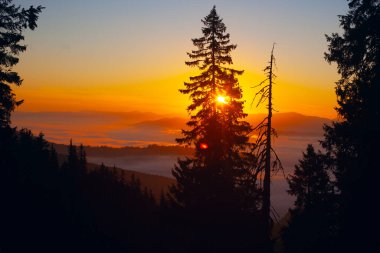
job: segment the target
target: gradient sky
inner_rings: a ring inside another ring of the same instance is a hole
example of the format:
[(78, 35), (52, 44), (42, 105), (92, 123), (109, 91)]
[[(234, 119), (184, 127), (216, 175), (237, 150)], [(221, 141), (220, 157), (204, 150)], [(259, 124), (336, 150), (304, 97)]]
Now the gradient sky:
[(186, 53), (194, 48), (190, 39), (201, 36), (202, 18), (206, 16), (215, 4), (218, 13), (224, 20), (232, 42), (239, 46), (232, 54), (235, 68), (246, 70), (240, 80), (246, 102), (247, 113), (263, 112), (264, 108), (249, 107), (255, 91), (251, 87), (263, 80), (264, 76), (262, 71), (268, 61), (272, 43), (276, 41), (275, 55), (277, 59), (277, 82), (274, 90), (275, 108), (281, 112), (295, 111), (305, 114), (332, 118), (337, 115), (333, 109), (335, 103), (334, 82), (338, 80), (335, 65), (330, 65), (323, 60), (323, 53), (328, 49), (324, 35), (340, 31), (337, 16), (347, 12), (346, 0), (271, 0), (267, 1), (239, 0), (106, 0), (17, 0), (22, 6), (41, 5), (46, 7), (40, 17), (37, 30), (25, 33), (28, 47), (16, 69), (24, 80), (23, 86), (14, 88), (18, 98), (26, 100), (18, 110), (24, 111), (128, 111), (135, 110), (168, 114), (186, 115), (186, 107), (190, 102), (187, 97), (177, 91), (189, 77), (197, 73), (196, 69), (189, 68), (183, 63), (188, 59)]

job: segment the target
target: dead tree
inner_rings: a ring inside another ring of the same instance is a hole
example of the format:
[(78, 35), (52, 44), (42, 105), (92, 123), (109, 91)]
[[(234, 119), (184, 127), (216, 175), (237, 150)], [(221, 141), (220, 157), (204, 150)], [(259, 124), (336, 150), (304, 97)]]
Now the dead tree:
[[(275, 44), (273, 44), (270, 60), (264, 71), (267, 78), (259, 84), (252, 88), (260, 88), (260, 90), (256, 93), (252, 103), (258, 98), (257, 107), (261, 104), (267, 102), (268, 115), (253, 129), (257, 133), (257, 137), (254, 150), (257, 158), (257, 170), (260, 171), (260, 184), (262, 188), (262, 204), (261, 208), (265, 230), (269, 237), (270, 236), (272, 224), (271, 213), (271, 204), (270, 200), (271, 190), (270, 186), (271, 182), (271, 172), (276, 173), (281, 170), (284, 171), (280, 160), (272, 146), (272, 136), (277, 137), (277, 134), (274, 128), (272, 128), (272, 113), (274, 109), (272, 101), (272, 89), (276, 75), (272, 72), (275, 65), (275, 58), (273, 53)], [(276, 213), (273, 209), (273, 217), (276, 218)], [(270, 158), (273, 154), (273, 159)], [(274, 163), (271, 163), (272, 159)]]

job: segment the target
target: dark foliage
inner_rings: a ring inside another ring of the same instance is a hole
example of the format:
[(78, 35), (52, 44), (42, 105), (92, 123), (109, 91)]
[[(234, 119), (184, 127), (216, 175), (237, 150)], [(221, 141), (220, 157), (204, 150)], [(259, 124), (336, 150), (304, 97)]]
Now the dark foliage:
[(333, 188), (332, 183), (328, 174), (329, 170), (331, 167), (331, 158), (327, 155), (322, 154), (320, 151), (316, 153), (313, 146), (309, 144), (306, 149), (306, 153), (303, 154), (303, 158), (295, 168), (293, 175), (290, 175), (287, 180), (289, 185), (288, 193), (297, 197), (296, 198), (295, 205), (297, 209), (302, 210), (319, 206), (328, 201), (330, 196), (333, 192)]
[(329, 252), (333, 253), (340, 252), (351, 252), (343, 250), (336, 245), (336, 230), (333, 224), (335, 217), (331, 215), (331, 210), (328, 206), (324, 205), (317, 208), (309, 208), (301, 210), (297, 209), (291, 211), (291, 218), (288, 225), (282, 232), (282, 239), (284, 252), (295, 253), (316, 253)]
[[(366, 252), (377, 248), (377, 243), (376, 233), (373, 229), (379, 225), (373, 211), (373, 204), (377, 196), (377, 183), (379, 176), (377, 156), (380, 137), (379, 131), (380, 127), (380, 103), (379, 97), (380, 68), (379, 64), (380, 54), (380, 0), (349, 0), (349, 12), (345, 15), (339, 16), (343, 34), (334, 33), (330, 36), (326, 36), (328, 43), (328, 51), (325, 55), (325, 59), (330, 63), (336, 63), (341, 77), (336, 83), (337, 104), (336, 109), (340, 118), (330, 126), (324, 126), (325, 137), (321, 144), (326, 151), (326, 155), (316, 154), (309, 147), (307, 152), (296, 171), (294, 177), (289, 180), (290, 192), (297, 195), (296, 209), (289, 227), (285, 232), (284, 236), (289, 252)], [(329, 170), (334, 191), (331, 197), (325, 194), (325, 187), (329, 185), (326, 180), (326, 162), (323, 158), (328, 157), (330, 169)], [(308, 194), (309, 190), (305, 187), (314, 184), (310, 191), (314, 194)], [(300, 239), (291, 243), (296, 237)]]
[[(252, 131), (251, 126), (243, 120), (247, 116), (243, 111), (242, 91), (236, 77), (244, 72), (229, 68), (232, 63), (231, 53), (237, 46), (230, 43), (230, 36), (226, 31), (226, 26), (218, 15), (215, 6), (208, 15), (202, 21), (203, 25), (202, 30), (203, 36), (192, 40), (196, 49), (187, 54), (191, 60), (185, 63), (192, 67), (196, 67), (202, 72), (197, 76), (190, 77), (190, 82), (185, 82), (185, 88), (179, 92), (189, 95), (192, 101), (188, 108), (190, 119), (187, 124), (189, 130), (182, 130), (183, 138), (177, 139), (179, 144), (193, 145), (195, 149), (195, 156), (184, 159), (180, 159), (172, 172), (177, 181), (176, 185), (171, 188), (171, 201), (179, 218), (178, 223), (184, 227), (177, 230), (183, 232), (188, 244), (187, 252), (243, 251), (253, 247), (259, 251), (263, 248), (262, 241), (261, 226), (257, 214), (257, 199), (256, 178), (251, 169), (256, 159), (247, 153), (250, 147), (248, 134)], [(218, 101), (220, 96), (225, 98)]]
[(333, 243), (336, 230), (333, 222), (336, 216), (334, 212), (335, 206), (334, 202), (336, 199), (334, 192), (333, 185), (329, 176), (329, 170), (331, 167), (331, 157), (320, 152), (315, 152), (314, 147), (309, 144), (306, 151), (303, 155), (303, 157), (295, 167), (294, 174), (288, 177), (289, 188), (288, 193), (296, 197), (294, 210), (290, 210), (290, 220), (288, 225), (283, 231), (282, 236), (285, 252), (333, 252)]
[(11, 128), (0, 128), (0, 197), (1, 201), (0, 220), (1, 227), (0, 248), (1, 252), (22, 252), (26, 251), (45, 252), (150, 252), (156, 249), (160, 245), (158, 227), (158, 208), (150, 192), (142, 189), (138, 180), (133, 178), (127, 182), (114, 171), (103, 165), (99, 168), (91, 171), (86, 171), (85, 155), (81, 147), (78, 154), (75, 146), (71, 144), (68, 151), (68, 160), (59, 168), (55, 151), (49, 147), (42, 135), (35, 137), (27, 130), (17, 131)]
[(18, 74), (12, 70), (13, 66), (17, 64), (19, 60), (18, 55), (26, 50), (26, 46), (20, 43), (24, 40), (23, 30), (28, 29), (34, 30), (37, 26), (37, 20), (39, 15), (43, 8), (40, 6), (36, 7), (30, 6), (28, 10), (12, 4), (12, 0), (0, 0), (0, 127), (4, 127), (9, 125), (12, 111), (24, 101), (20, 100), (17, 100), (12, 90), (11, 85), (16, 85), (18, 86), (22, 84), (22, 80)]
[[(190, 208), (207, 207), (217, 210), (220, 206), (235, 208), (239, 208), (239, 195), (236, 187), (240, 173), (246, 162), (240, 153), (248, 144), (248, 134), (251, 129), (249, 123), (240, 120), (246, 116), (242, 111), (243, 105), (241, 98), (242, 94), (236, 76), (243, 73), (224, 66), (232, 63), (230, 52), (237, 47), (231, 44), (222, 19), (218, 16), (214, 6), (209, 15), (202, 20), (204, 26), (202, 30), (204, 37), (192, 40), (197, 49), (188, 54), (192, 61), (185, 62), (189, 65), (198, 67), (202, 72), (199, 76), (191, 77), (191, 83), (185, 83), (186, 88), (180, 91), (185, 94), (189, 94), (193, 102), (188, 108), (191, 118), (187, 124), (191, 130), (183, 130), (184, 138), (176, 140), (182, 144), (195, 145), (195, 157), (179, 161), (173, 173), (178, 182), (177, 186), (172, 188), (173, 196), (179, 205)], [(217, 99), (218, 95), (223, 95), (228, 100), (227, 104), (218, 104)], [(203, 148), (202, 144), (208, 146)]]
[(351, 249), (362, 250), (374, 245), (376, 240), (370, 231), (373, 225), (366, 217), (376, 220), (371, 211), (371, 204), (377, 197), (377, 184), (379, 173), (377, 156), (380, 139), (380, 102), (379, 98), (380, 92), (380, 0), (350, 0), (349, 5), (349, 10), (347, 14), (340, 17), (340, 24), (343, 29), (342, 36), (336, 33), (326, 37), (329, 45), (325, 58), (330, 63), (336, 62), (341, 79), (336, 83), (336, 92), (338, 105), (336, 109), (342, 119), (331, 126), (325, 126), (325, 138), (322, 144), (335, 158), (334, 174), (336, 178), (336, 184), (339, 190), (339, 217), (340, 239), (342, 247), (347, 246)]
[[(194, 152), (193, 148), (176, 145), (177, 146), (161, 146), (152, 144), (145, 147), (138, 147), (130, 146), (117, 148), (105, 146), (100, 146), (96, 147), (90, 146), (85, 146), (84, 148), (88, 156), (97, 157), (110, 157), (131, 156), (136, 156), (155, 155), (159, 154), (162, 155), (173, 156), (177, 155), (186, 156), (191, 156)], [(62, 153), (66, 151), (66, 145), (60, 144), (54, 144), (54, 148), (56, 149), (58, 153)]]

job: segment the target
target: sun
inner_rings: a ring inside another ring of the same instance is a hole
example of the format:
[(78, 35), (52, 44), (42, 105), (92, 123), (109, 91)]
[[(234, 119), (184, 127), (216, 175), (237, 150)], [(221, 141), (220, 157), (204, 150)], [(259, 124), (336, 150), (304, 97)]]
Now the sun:
[(227, 104), (227, 102), (226, 97), (222, 96), (218, 96), (216, 100), (218, 100), (216, 101), (223, 104)]

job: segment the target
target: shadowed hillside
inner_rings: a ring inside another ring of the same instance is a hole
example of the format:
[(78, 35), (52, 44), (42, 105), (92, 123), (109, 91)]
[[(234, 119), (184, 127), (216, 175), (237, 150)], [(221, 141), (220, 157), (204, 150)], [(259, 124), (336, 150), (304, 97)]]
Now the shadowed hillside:
[[(148, 147), (128, 147), (114, 148), (106, 146), (96, 146), (98, 147), (90, 146), (85, 146), (85, 149), (88, 156), (95, 157), (109, 157), (130, 156), (137, 156), (160, 155), (170, 155), (189, 156), (193, 155), (194, 150), (189, 147), (185, 147), (177, 145), (167, 146), (151, 145), (146, 146)], [(53, 144), (54, 148), (56, 149), (58, 153), (64, 154), (67, 149), (67, 145), (63, 144)]]
[[(160, 199), (161, 195), (168, 193), (169, 186), (173, 185), (176, 181), (174, 179), (157, 175), (153, 175), (139, 172), (135, 171), (131, 171), (114, 167), (108, 167), (109, 170), (115, 170), (116, 174), (124, 178), (129, 184), (132, 180), (132, 178), (138, 179), (141, 183), (141, 186), (149, 191), (151, 191), (157, 203)], [(97, 169), (100, 165), (89, 163), (89, 170)]]
[[(142, 187), (152, 191), (154, 197), (156, 201), (159, 201), (161, 194), (165, 194), (169, 192), (168, 191), (169, 186), (174, 184), (175, 180), (171, 178), (134, 171), (123, 169), (116, 167), (108, 166), (107, 169), (116, 173), (120, 178), (124, 178), (127, 182), (131, 182), (133, 178), (138, 179), (141, 183)], [(61, 165), (66, 161), (67, 157), (66, 153), (67, 153), (68, 145), (60, 145), (54, 144), (53, 146), (57, 148), (58, 156), (58, 160)], [(87, 167), (89, 171), (98, 170), (100, 165), (93, 163), (88, 163)], [(98, 149), (91, 147), (86, 147), (86, 153), (90, 150)]]

